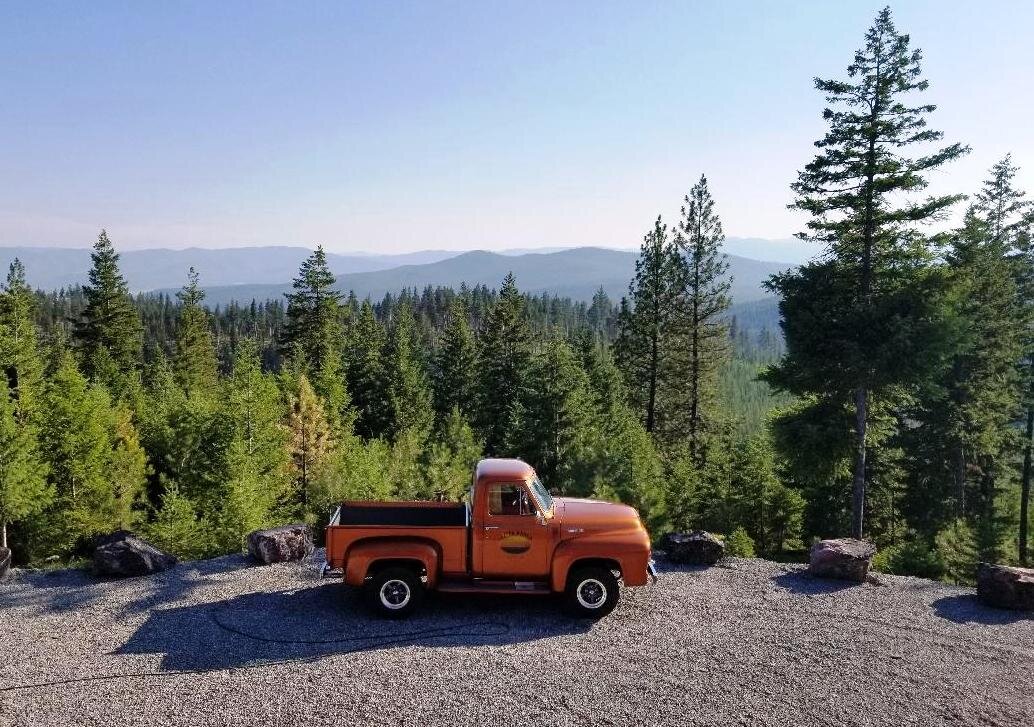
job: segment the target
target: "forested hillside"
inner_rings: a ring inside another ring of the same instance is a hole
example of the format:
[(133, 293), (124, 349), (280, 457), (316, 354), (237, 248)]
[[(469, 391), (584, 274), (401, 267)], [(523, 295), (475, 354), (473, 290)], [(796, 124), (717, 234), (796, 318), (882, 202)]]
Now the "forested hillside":
[(961, 225), (935, 233), (929, 227), (964, 196), (925, 197), (926, 175), (967, 152), (929, 128), (919, 54), (882, 11), (843, 80), (815, 81), (828, 103), (826, 135), (792, 187), (794, 205), (809, 216), (807, 238), (824, 254), (770, 278), (783, 334), (773, 329), (774, 303), (735, 301), (719, 208), (703, 175), (687, 193), (678, 220), (650, 224), (620, 300), (600, 288), (589, 302), (520, 290), (537, 284), (506, 274), (499, 287), (423, 286), (371, 299), (344, 293), (321, 247), (303, 261), (285, 301), (206, 307), (202, 270), (184, 271), (185, 285), (177, 295), (131, 295), (114, 246), (103, 231), (95, 245), (86, 287), (34, 294), (31, 271), (15, 260), (0, 298), (0, 450), (0, 523), (20, 562), (68, 561), (83, 553), (93, 537), (116, 528), (134, 528), (184, 558), (238, 551), (247, 531), (300, 518), (318, 526), (342, 498), (459, 498), (480, 456), (519, 456), (533, 464), (549, 487), (570, 495), (618, 499), (638, 508), (654, 534), (700, 527), (726, 536), (732, 553), (794, 558), (815, 537), (863, 535), (878, 543), (880, 568), (966, 582), (976, 561), (1026, 562), (1034, 417), (1034, 212), (1014, 183), (1017, 169), (1008, 156), (973, 185)]

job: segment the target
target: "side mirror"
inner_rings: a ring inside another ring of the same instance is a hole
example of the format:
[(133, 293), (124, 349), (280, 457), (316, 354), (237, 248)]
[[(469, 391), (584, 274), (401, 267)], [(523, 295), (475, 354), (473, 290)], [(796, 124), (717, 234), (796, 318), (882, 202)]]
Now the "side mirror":
[(546, 519), (544, 515), (540, 512), (536, 512), (535, 516), (537, 521), (540, 526), (546, 526)]

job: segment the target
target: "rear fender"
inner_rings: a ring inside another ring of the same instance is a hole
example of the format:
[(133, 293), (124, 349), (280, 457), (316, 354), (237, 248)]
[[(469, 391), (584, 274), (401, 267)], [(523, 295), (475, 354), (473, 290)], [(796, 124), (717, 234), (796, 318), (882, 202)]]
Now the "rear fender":
[(348, 550), (343, 582), (353, 586), (362, 586), (366, 577), (379, 561), (411, 561), (422, 566), (427, 571), (427, 588), (433, 588), (437, 581), (440, 558), (436, 547), (429, 542), (416, 539), (404, 540), (393, 538), (363, 540), (353, 546)]

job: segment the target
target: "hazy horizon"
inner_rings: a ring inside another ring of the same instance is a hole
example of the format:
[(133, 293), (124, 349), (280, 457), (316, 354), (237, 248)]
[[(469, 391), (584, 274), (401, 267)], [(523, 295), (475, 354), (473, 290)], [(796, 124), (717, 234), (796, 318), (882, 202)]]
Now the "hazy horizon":
[[(595, 246), (634, 249), (659, 213), (672, 224), (684, 193), (706, 172), (728, 236), (785, 240), (804, 226), (801, 216), (786, 209), (795, 173), (810, 159), (824, 126), (813, 76), (840, 78), (881, 3), (830, 4), (803, 0), (779, 5), (740, 2), (687, 5), (568, 4), (388, 6), (210, 4), (49, 6), (10, 4), (0, 9), (0, 26), (8, 30), (0, 50), (0, 78), (12, 102), (0, 114), (5, 145), (0, 172), (0, 245), (86, 247), (104, 226), (120, 250), (316, 245), (338, 253), (398, 254), (416, 251)], [(974, 152), (932, 179), (931, 192), (975, 192), (989, 167), (1009, 151), (1022, 170), (1017, 185), (1034, 192), (1034, 94), (1030, 77), (1034, 3), (894, 2), (895, 23), (924, 51), (924, 74), (932, 84), (922, 100), (939, 105), (931, 123), (950, 141), (969, 143)]]

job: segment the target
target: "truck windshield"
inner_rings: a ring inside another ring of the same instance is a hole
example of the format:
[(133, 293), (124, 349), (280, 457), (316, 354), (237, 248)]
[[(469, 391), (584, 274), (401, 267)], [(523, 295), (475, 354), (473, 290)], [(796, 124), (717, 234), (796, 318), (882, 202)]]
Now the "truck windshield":
[(528, 483), (532, 491), (535, 498), (541, 507), (544, 513), (550, 513), (553, 508), (553, 502), (552, 497), (537, 476)]

